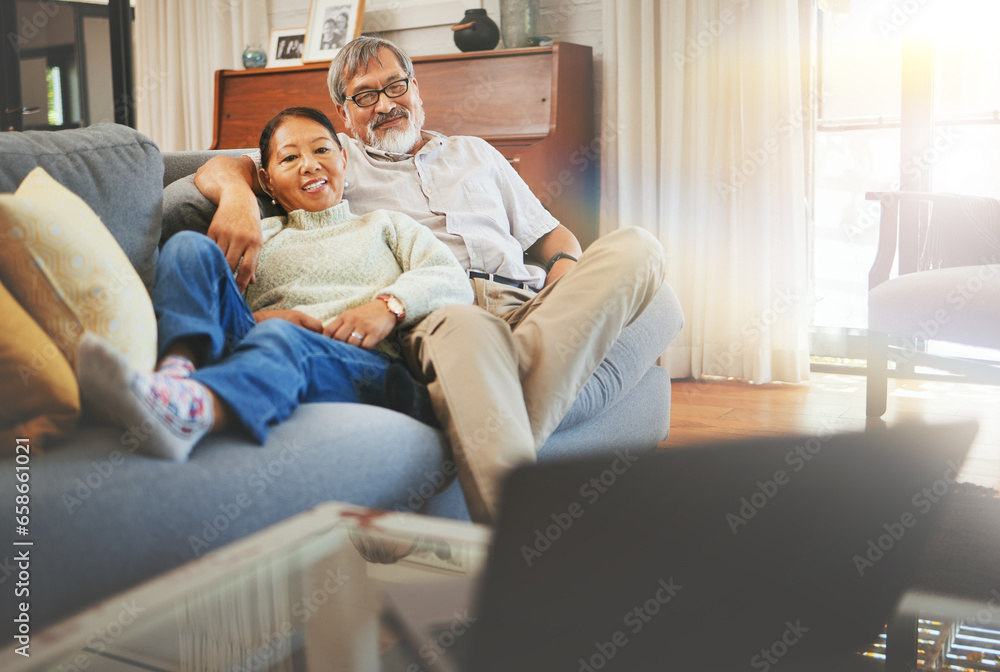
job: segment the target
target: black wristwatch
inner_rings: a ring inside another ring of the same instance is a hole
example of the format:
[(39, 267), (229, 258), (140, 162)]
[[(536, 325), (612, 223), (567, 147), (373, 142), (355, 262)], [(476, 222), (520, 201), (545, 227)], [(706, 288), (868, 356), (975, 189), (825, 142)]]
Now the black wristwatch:
[(549, 259), (545, 266), (545, 271), (547, 275), (555, 263), (559, 260), (564, 258), (577, 262), (577, 258), (564, 252), (558, 252)]

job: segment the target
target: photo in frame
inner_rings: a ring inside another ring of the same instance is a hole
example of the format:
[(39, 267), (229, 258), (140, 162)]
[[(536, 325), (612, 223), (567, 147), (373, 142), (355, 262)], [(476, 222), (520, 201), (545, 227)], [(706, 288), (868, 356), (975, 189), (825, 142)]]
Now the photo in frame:
[(302, 61), (306, 30), (305, 26), (293, 28), (271, 29), (267, 67), (285, 67), (302, 65)]
[(364, 11), (364, 0), (311, 0), (310, 10), (303, 55), (303, 62), (329, 61), (333, 59), (342, 47), (361, 33)]

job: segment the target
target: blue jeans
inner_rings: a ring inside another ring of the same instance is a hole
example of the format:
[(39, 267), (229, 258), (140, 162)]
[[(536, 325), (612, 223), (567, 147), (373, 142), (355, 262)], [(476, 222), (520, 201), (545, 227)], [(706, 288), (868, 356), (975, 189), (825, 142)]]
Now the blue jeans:
[(269, 426), (284, 421), (299, 404), (309, 402), (357, 402), (385, 406), (385, 375), (392, 358), (380, 352), (370, 351), (313, 332), (281, 319), (271, 319), (258, 324), (235, 283), (234, 276), (217, 244), (206, 236), (192, 232), (182, 232), (172, 236), (162, 249), (157, 266), (153, 296), (158, 328), (159, 358), (180, 338), (195, 349), (201, 367), (191, 376), (208, 387), (227, 404), (240, 423), (261, 443), (265, 441)]

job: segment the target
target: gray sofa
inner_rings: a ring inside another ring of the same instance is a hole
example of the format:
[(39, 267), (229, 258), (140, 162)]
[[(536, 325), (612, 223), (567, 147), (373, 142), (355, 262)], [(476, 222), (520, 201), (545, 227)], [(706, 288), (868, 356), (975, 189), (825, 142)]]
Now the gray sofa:
[[(34, 632), (91, 604), (324, 501), (339, 500), (372, 507), (467, 519), (467, 512), (451, 466), (449, 450), (440, 432), (387, 409), (353, 404), (307, 404), (271, 433), (266, 445), (260, 447), (238, 432), (215, 435), (198, 446), (188, 462), (180, 464), (150, 458), (131, 451), (134, 442), (118, 428), (85, 424), (67, 439), (52, 442), (31, 460), (31, 614)], [(168, 221), (201, 225), (183, 209), (190, 205), (192, 182), (184, 179), (211, 153), (161, 153), (149, 139), (126, 127), (108, 125), (53, 133), (0, 133), (0, 192), (12, 192), (31, 168), (39, 165), (89, 203), (122, 246), (147, 286), (151, 281), (161, 237), (165, 186), (181, 180), (167, 189)], [(665, 369), (650, 366), (683, 326), (676, 295), (666, 285), (652, 307), (628, 328), (538, 456), (543, 460), (622, 449), (647, 450), (668, 436), (670, 381)], [(13, 523), (4, 526), (8, 540), (0, 554), (1, 616), (9, 629), (13, 607)], [(13, 511), (14, 462), (11, 458), (0, 462), (0, 510)]]

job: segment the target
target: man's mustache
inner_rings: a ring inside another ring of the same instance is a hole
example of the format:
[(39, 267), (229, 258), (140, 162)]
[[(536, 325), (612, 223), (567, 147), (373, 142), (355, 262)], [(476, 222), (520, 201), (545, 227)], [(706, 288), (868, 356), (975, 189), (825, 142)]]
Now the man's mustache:
[(377, 113), (369, 123), (369, 130), (372, 130), (383, 122), (399, 117), (406, 118), (408, 119), (410, 115), (406, 109), (401, 107), (398, 107), (387, 113)]

